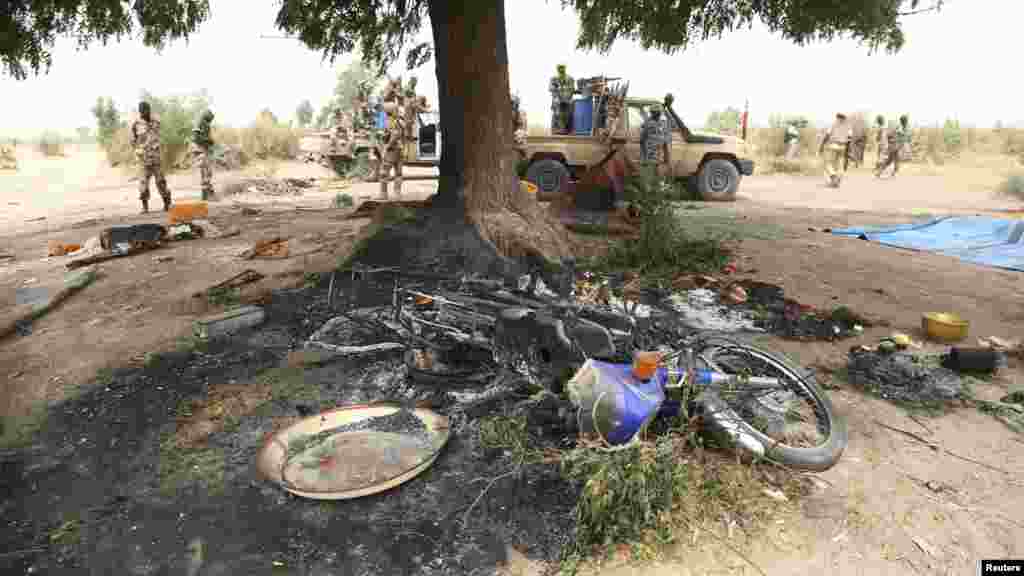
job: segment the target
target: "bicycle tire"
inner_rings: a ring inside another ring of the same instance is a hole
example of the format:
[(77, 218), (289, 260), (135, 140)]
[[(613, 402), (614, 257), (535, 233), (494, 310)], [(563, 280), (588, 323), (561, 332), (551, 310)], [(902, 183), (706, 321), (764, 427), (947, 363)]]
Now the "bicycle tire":
[[(784, 354), (763, 348), (731, 334), (726, 335), (718, 332), (707, 332), (696, 335), (694, 352), (702, 352), (718, 347), (751, 352), (774, 365), (775, 369), (788, 373), (785, 382), (786, 389), (812, 401), (815, 406), (817, 416), (823, 416), (829, 431), (824, 442), (812, 447), (789, 446), (765, 434), (737, 414), (737, 418), (733, 423), (745, 433), (751, 435), (763, 445), (765, 457), (792, 468), (819, 472), (829, 469), (838, 462), (848, 443), (848, 430), (845, 422), (837, 413), (831, 401), (823, 389), (817, 382), (812, 372), (801, 369)], [(709, 423), (720, 432), (725, 432), (719, 421), (709, 418)]]

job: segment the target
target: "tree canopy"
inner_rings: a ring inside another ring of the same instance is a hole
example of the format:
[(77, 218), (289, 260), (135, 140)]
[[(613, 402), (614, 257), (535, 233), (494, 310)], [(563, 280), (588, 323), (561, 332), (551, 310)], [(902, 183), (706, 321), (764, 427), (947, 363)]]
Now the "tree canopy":
[[(943, 0), (921, 9), (919, 0), (864, 0), (860, 2), (826, 2), (811, 0), (647, 0), (643, 2), (616, 0), (561, 0), (562, 6), (574, 9), (582, 20), (577, 47), (607, 52), (618, 39), (636, 40), (643, 47), (671, 52), (759, 21), (775, 33), (798, 44), (848, 37), (864, 42), (871, 49), (899, 50), (905, 41), (899, 20), (904, 15), (940, 8)], [(48, 70), (52, 62), (51, 50), (58, 37), (74, 38), (81, 48), (131, 36), (140, 37), (145, 45), (159, 49), (170, 42), (188, 38), (210, 14), (208, 0), (6, 0), (6, 10), (0, 13), (0, 59), (5, 73), (19, 79)], [(433, 48), (428, 42), (408, 46), (421, 29), (430, 4), (444, 4), (446, 0), (281, 0), (275, 24), (329, 59), (358, 49), (366, 61), (384, 65), (395, 62), (406, 47), (407, 65), (414, 68), (431, 59)]]

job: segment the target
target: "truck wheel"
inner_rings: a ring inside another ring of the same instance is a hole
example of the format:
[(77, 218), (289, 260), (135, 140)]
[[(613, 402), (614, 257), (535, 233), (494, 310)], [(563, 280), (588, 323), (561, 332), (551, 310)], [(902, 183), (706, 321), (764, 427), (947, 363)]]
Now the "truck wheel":
[(565, 165), (555, 159), (545, 158), (531, 163), (526, 172), (526, 180), (538, 187), (537, 200), (546, 202), (551, 201), (567, 190), (570, 176), (569, 172)]
[(731, 161), (719, 158), (706, 161), (697, 176), (697, 188), (701, 198), (706, 201), (735, 201), (740, 179), (739, 171)]

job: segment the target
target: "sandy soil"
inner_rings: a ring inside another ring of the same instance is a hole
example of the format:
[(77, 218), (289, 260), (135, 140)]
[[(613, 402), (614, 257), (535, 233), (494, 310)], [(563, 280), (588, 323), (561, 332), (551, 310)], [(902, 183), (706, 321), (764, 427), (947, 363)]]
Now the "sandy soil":
[[(749, 559), (770, 574), (837, 574), (972, 573), (979, 558), (1024, 557), (1024, 458), (1020, 438), (989, 416), (967, 409), (917, 424), (893, 405), (866, 397), (839, 381), (833, 398), (850, 425), (850, 444), (840, 464), (822, 475), (821, 489), (778, 520), (776, 530), (734, 539)], [(852, 173), (839, 191), (825, 188), (820, 177), (756, 176), (744, 180), (739, 202), (707, 209), (734, 218), (740, 231), (773, 225), (783, 231), (776, 238), (749, 236), (742, 246), (741, 275), (782, 285), (789, 296), (816, 306), (844, 305), (891, 321), (892, 327), (869, 330), (860, 341), (867, 343), (895, 329), (917, 336), (922, 311), (955, 311), (971, 319), (971, 337), (1020, 337), (1024, 311), (1022, 274), (966, 264), (947, 257), (898, 250), (823, 233), (822, 228), (904, 221), (911, 215), (1002, 211), (1020, 206), (992, 195), (1004, 167), (1002, 160), (966, 159), (961, 165), (937, 167), (910, 166), (897, 178), (877, 180), (864, 170)], [(33, 334), (8, 340), (0, 346), (0, 373), (8, 383), (0, 408), (7, 418), (26, 414), (32, 402), (59, 398), (104, 367), (138, 361), (146, 352), (163, 349), (191, 330), (192, 321), (209, 307), (190, 295), (249, 267), (268, 276), (244, 292), (252, 298), (269, 289), (303, 281), (303, 273), (330, 270), (347, 252), (365, 220), (343, 221), (344, 210), (329, 208), (331, 199), (342, 190), (358, 199), (376, 195), (376, 184), (351, 186), (325, 180), (320, 188), (291, 198), (237, 196), (211, 204), (211, 219), (219, 228), (239, 227), (241, 236), (176, 243), (158, 251), (102, 264), (102, 278), (55, 312), (35, 322)], [(0, 172), (0, 186), (5, 192), (0, 253), (12, 253), (16, 260), (0, 265), (0, 319), (16, 313), (15, 288), (58, 284), (67, 258), (44, 258), (47, 240), (82, 241), (110, 225), (161, 221), (161, 214), (138, 216), (136, 187), (125, 174), (103, 166), (94, 149), (83, 148), (68, 159), (36, 159), (22, 147), (19, 173)], [(706, 536), (697, 535), (680, 547), (681, 559), (652, 566), (606, 566), (604, 574), (756, 574), (751, 565)], [(804, 364), (837, 368), (853, 343), (803, 343), (771, 342)], [(280, 261), (242, 261), (236, 255), (257, 240), (270, 235), (293, 237), (292, 253), (319, 251)], [(1015, 366), (978, 392), (989, 398), (1024, 385), (1021, 366)], [(879, 426), (878, 421), (913, 432), (953, 452), (999, 468), (995, 470), (933, 450), (905, 436)], [(175, 198), (199, 197), (197, 174), (175, 174), (169, 180)], [(318, 166), (285, 164), (276, 175), (328, 177)], [(512, 573), (527, 574), (537, 569), (518, 555)], [(408, 197), (430, 194), (431, 183), (413, 183)], [(261, 215), (244, 216), (240, 207), (259, 205)], [(218, 182), (235, 175), (217, 174)]]

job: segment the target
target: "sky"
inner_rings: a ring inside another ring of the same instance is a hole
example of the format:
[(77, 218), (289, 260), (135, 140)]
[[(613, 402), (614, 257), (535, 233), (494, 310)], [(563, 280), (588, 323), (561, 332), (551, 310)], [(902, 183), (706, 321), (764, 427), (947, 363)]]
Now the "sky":
[[(894, 117), (907, 112), (915, 124), (933, 124), (952, 117), (973, 126), (1024, 125), (1023, 76), (1019, 73), (1020, 22), (1024, 20), (1024, 3), (1020, 0), (948, 0), (941, 11), (904, 18), (906, 45), (898, 55), (869, 54), (867, 48), (849, 40), (799, 47), (776, 37), (758, 25), (671, 55), (643, 50), (628, 41), (619, 42), (608, 55), (574, 50), (579, 22), (573, 10), (562, 10), (559, 0), (506, 0), (511, 86), (520, 95), (531, 124), (548, 124), (549, 108), (548, 81), (558, 63), (566, 63), (570, 74), (577, 78), (602, 74), (630, 79), (630, 96), (659, 98), (669, 91), (675, 95), (674, 108), (687, 124), (701, 127), (710, 112), (732, 106), (742, 109), (748, 101), (752, 124), (766, 125), (770, 114), (802, 114), (818, 124), (827, 123), (837, 110), (862, 111)], [(158, 95), (188, 94), (206, 88), (219, 123), (241, 126), (250, 123), (261, 109), (268, 108), (281, 118), (292, 118), (299, 103), (308, 98), (317, 110), (331, 95), (338, 73), (352, 58), (341, 55), (333, 64), (292, 39), (264, 39), (261, 35), (282, 35), (273, 27), (278, 3), (270, 0), (211, 0), (211, 17), (188, 42), (178, 42), (159, 53), (134, 39), (80, 50), (69, 40), (57, 41), (50, 72), (21, 81), (0, 75), (0, 135), (31, 137), (52, 129), (71, 135), (78, 126), (95, 126), (90, 111), (98, 96), (111, 96), (123, 111), (133, 110), (142, 89)], [(436, 81), (432, 62), (411, 73), (398, 64), (391, 73), (418, 76), (418, 90), (436, 103)], [(430, 39), (429, 25), (422, 32), (423, 39)]]

